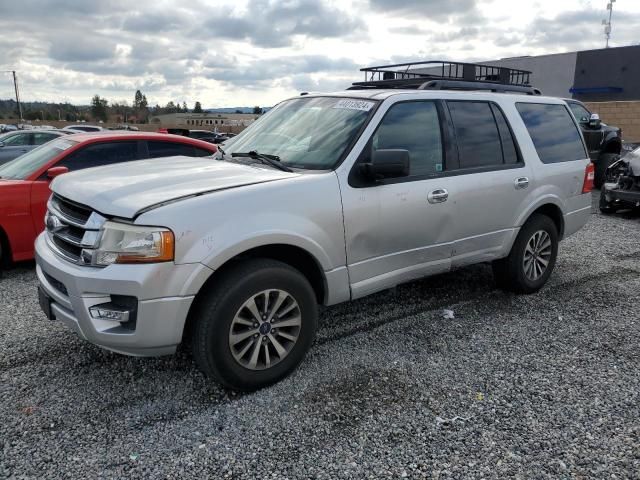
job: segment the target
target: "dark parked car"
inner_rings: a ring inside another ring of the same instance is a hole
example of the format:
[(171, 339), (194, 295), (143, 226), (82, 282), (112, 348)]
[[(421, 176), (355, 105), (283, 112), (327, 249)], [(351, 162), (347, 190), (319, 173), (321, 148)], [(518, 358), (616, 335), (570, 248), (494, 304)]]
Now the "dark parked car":
[(230, 138), (224, 134), (206, 130), (193, 130), (178, 128), (169, 128), (167, 129), (159, 129), (158, 132), (184, 136), (201, 140), (210, 143), (217, 144), (222, 143)]
[(594, 184), (598, 189), (605, 183), (607, 168), (620, 158), (622, 143), (622, 132), (620, 128), (608, 125), (602, 123), (598, 115), (590, 112), (585, 105), (578, 101), (571, 99), (567, 99), (566, 101), (580, 126), (588, 148), (590, 157), (595, 166), (595, 175)]
[(0, 136), (0, 165), (8, 162), (20, 156), (36, 147), (56, 138), (66, 135), (71, 132), (65, 132), (54, 130), (23, 130), (7, 133)]
[(105, 130), (100, 126), (80, 124), (81, 125), (72, 125), (66, 126), (63, 130), (71, 131), (72, 133), (83, 132), (97, 132)]

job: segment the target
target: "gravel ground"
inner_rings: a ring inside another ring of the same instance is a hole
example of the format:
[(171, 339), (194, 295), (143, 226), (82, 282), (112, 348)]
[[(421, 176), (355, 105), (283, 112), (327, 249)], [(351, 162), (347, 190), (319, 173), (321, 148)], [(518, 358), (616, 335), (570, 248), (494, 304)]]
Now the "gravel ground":
[[(44, 320), (36, 303), (33, 265), (22, 265), (4, 274), (0, 287), (0, 477), (17, 478), (360, 478), (640, 478), (640, 239), (640, 216), (602, 216), (594, 212), (588, 227), (561, 244), (558, 264), (549, 285), (535, 296), (516, 296), (495, 290), (489, 267), (484, 264), (406, 285), (352, 303), (323, 310), (317, 343), (300, 368), (284, 382), (253, 394), (234, 395), (206, 381), (186, 354), (156, 359), (135, 359), (105, 352), (76, 338), (61, 325)], [(442, 318), (444, 308), (455, 311), (455, 319)]]

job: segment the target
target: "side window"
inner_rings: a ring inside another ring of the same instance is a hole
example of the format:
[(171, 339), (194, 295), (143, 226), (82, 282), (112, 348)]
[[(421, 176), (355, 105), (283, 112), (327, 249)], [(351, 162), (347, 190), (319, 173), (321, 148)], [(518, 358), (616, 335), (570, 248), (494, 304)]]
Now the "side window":
[(513, 135), (509, 127), (506, 119), (502, 111), (495, 104), (491, 104), (491, 108), (493, 112), (498, 128), (502, 145), (503, 159), (505, 164), (517, 164), (520, 160)]
[(53, 139), (58, 137), (58, 136), (50, 133), (36, 132), (32, 135), (34, 135), (34, 145), (41, 145)]
[(2, 140), (5, 146), (25, 146), (30, 144), (30, 140), (33, 134), (29, 133), (19, 133)]
[(580, 123), (587, 123), (590, 118), (590, 113), (582, 105), (572, 102), (567, 102), (575, 119)]
[(195, 148), (191, 145), (180, 143), (176, 143), (165, 141), (148, 141), (149, 158), (157, 158), (175, 156), (189, 156), (191, 157), (196, 156)]
[(454, 127), (456, 140), (458, 148), (459, 168), (461, 169), (503, 165), (502, 145), (497, 125), (490, 104), (486, 102), (462, 101), (448, 101), (447, 104)]
[(107, 165), (139, 159), (137, 142), (112, 142), (110, 143), (101, 143), (89, 145), (73, 153), (59, 162), (56, 166), (65, 166), (71, 171), (87, 168)]
[(210, 152), (210, 151), (198, 148), (194, 148), (196, 157), (202, 157), (209, 156), (213, 155), (213, 152)]
[(552, 104), (518, 103), (516, 106), (531, 137), (540, 159), (544, 163), (554, 163), (584, 159), (588, 158), (581, 135), (565, 105)]
[(404, 149), (409, 151), (410, 157), (410, 176), (430, 174), (443, 171), (443, 158), (442, 137), (438, 112), (435, 103), (430, 101), (398, 103), (389, 109), (372, 138), (372, 144), (373, 150), (391, 149)]

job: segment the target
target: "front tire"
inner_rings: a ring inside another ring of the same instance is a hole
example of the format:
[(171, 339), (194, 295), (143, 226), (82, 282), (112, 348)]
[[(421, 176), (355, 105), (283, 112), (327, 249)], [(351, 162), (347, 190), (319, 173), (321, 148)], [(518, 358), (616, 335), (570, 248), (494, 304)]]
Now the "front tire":
[(554, 268), (558, 250), (558, 233), (556, 225), (548, 216), (540, 214), (533, 214), (521, 229), (508, 256), (503, 259), (492, 262), (493, 270), (497, 285), (502, 289), (519, 293), (529, 294), (537, 292), (546, 283)]
[(214, 286), (196, 306), (192, 336), (193, 355), (198, 366), (206, 375), (235, 390), (252, 391), (276, 382), (291, 373), (301, 362), (314, 340), (318, 314), (316, 296), (308, 280), (297, 270), (284, 263), (268, 259), (254, 259), (241, 262), (217, 278)]

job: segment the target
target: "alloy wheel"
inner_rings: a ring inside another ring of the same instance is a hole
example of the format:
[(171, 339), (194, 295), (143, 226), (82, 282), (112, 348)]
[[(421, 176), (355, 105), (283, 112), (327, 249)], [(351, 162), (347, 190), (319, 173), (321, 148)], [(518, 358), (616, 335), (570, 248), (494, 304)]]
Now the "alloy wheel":
[(272, 367), (282, 361), (291, 351), (297, 342), (300, 334), (302, 322), (301, 311), (297, 301), (287, 292), (279, 289), (263, 290), (249, 298), (239, 309), (233, 319), (229, 333), (229, 346), (235, 360), (244, 367), (251, 370), (264, 370)]
[(534, 233), (526, 244), (523, 260), (523, 265), (525, 276), (531, 281), (536, 281), (543, 276), (547, 269), (552, 255), (552, 242), (549, 234), (543, 230), (539, 230)]

